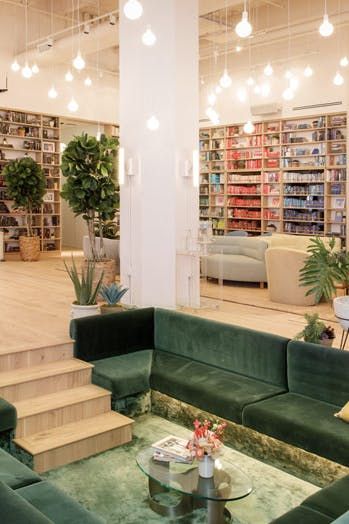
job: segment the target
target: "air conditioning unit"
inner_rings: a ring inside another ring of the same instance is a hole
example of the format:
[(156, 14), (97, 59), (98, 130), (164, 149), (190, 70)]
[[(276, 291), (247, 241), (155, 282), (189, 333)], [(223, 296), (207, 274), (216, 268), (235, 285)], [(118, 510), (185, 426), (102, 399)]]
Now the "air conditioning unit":
[(49, 38), (43, 42), (39, 44), (38, 43), (37, 50), (40, 53), (48, 52), (46, 51), (50, 50), (53, 46), (53, 39), (51, 38)]
[(255, 105), (251, 106), (251, 112), (252, 116), (258, 116), (271, 115), (279, 113), (281, 113), (282, 106), (280, 104), (276, 103), (271, 103), (267, 104)]

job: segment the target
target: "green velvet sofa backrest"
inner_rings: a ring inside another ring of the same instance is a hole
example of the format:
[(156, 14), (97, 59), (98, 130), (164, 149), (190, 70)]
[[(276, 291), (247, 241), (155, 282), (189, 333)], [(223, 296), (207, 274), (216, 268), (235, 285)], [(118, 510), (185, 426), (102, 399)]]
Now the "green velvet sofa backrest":
[(4, 483), (0, 481), (0, 510), (1, 514), (0, 518), (0, 522), (4, 524), (54, 524), (52, 520), (49, 519), (33, 506), (29, 503), (15, 491), (14, 491)]
[(286, 352), (288, 339), (277, 336), (240, 327), (209, 320), (164, 309), (155, 309), (155, 348), (211, 365), (273, 384), (287, 388), (286, 367)]
[(86, 361), (96, 360), (124, 354), (146, 349), (154, 349), (154, 308), (145, 308), (112, 314), (101, 315), (72, 320), (70, 326), (70, 335), (74, 342), (74, 353), (76, 357)]
[(349, 352), (314, 344), (297, 341), (291, 341), (288, 346), (287, 354), (288, 368), (288, 380), (290, 392), (296, 393), (332, 404), (338, 406), (344, 405), (349, 399)]

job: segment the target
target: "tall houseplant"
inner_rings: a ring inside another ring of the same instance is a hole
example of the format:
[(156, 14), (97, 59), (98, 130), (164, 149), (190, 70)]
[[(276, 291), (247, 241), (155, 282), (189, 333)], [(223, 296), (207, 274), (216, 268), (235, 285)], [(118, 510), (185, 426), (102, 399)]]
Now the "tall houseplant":
[(26, 212), (26, 220), (27, 236), (20, 236), (19, 239), (21, 258), (26, 261), (35, 261), (39, 259), (40, 255), (40, 238), (34, 232), (33, 213), (42, 205), (45, 192), (46, 183), (43, 171), (37, 162), (28, 156), (23, 158), (14, 160), (5, 166), (3, 173), (5, 177), (6, 189), (9, 198), (14, 200), (14, 209)]

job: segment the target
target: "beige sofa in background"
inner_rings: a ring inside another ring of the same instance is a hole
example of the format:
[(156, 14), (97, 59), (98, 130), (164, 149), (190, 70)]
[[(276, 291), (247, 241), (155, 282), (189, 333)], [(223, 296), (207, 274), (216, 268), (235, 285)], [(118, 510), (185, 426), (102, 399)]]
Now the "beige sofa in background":
[[(306, 252), (308, 247), (311, 243), (311, 239), (316, 238), (315, 236), (311, 236), (295, 235), (287, 234), (275, 233), (270, 236), (268, 235), (257, 237), (268, 243), (269, 248), (279, 247), (295, 249), (300, 250)], [(337, 251), (341, 248), (341, 241), (339, 238), (335, 238), (335, 245)], [(330, 237), (320, 237), (324, 244), (328, 246), (330, 241)]]

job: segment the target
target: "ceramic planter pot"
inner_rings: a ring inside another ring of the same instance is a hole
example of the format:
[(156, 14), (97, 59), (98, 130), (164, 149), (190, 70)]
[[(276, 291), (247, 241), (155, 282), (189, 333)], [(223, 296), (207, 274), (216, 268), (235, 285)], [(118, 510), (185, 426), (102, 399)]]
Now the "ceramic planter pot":
[(121, 304), (117, 304), (112, 306), (104, 304), (100, 306), (101, 312), (102, 316), (103, 315), (107, 314), (123, 312), (124, 310), (123, 306)]
[(214, 473), (215, 462), (213, 458), (212, 457), (208, 455), (204, 455), (204, 457), (200, 460), (199, 461), (199, 476), (203, 478), (209, 478), (213, 477)]
[(71, 318), (74, 319), (92, 316), (100, 314), (100, 309), (99, 305), (82, 305), (74, 304), (74, 302), (71, 306)]
[(40, 237), (38, 236), (29, 237), (25, 236), (20, 236), (19, 239), (20, 256), (23, 261), (38, 261), (40, 257)]
[(349, 296), (340, 296), (342, 297), (337, 297), (333, 299), (333, 304), (335, 315), (339, 322), (341, 326), (345, 331), (349, 329)]

